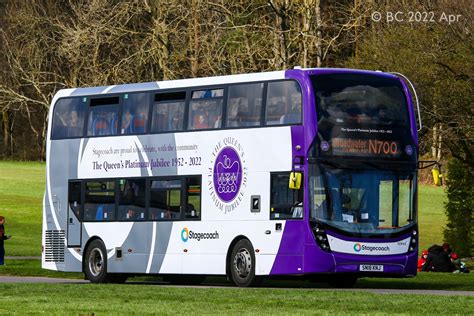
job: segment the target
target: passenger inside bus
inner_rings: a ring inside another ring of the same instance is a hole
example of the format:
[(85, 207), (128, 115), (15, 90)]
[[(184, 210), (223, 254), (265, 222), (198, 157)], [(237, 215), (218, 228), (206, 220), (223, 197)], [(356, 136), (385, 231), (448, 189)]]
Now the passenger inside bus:
[(146, 129), (146, 119), (147, 115), (144, 113), (142, 112), (135, 115), (132, 122), (133, 132), (139, 134), (145, 133)]
[(230, 104), (228, 108), (228, 113), (229, 111), (227, 125), (229, 127), (240, 127), (255, 126), (260, 123), (255, 120), (260, 117), (260, 114), (255, 115), (251, 112), (255, 110), (255, 107), (251, 108), (248, 103), (248, 99), (243, 97), (235, 98), (230, 100)]
[(197, 129), (206, 129), (210, 126), (205, 122), (205, 115), (206, 114), (202, 113), (195, 116), (194, 124), (194, 128)]
[(99, 221), (108, 220), (113, 220), (114, 218), (113, 214), (114, 210), (114, 205), (110, 204), (99, 204), (97, 207), (96, 213), (95, 220)]
[(122, 120), (121, 133), (124, 134), (131, 134), (133, 133), (132, 128), (132, 115), (129, 109), (128, 111), (128, 108), (122, 116)]
[(266, 125), (276, 125), (280, 124), (280, 121), (285, 112), (285, 105), (284, 101), (281, 100), (284, 98), (278, 98), (274, 97), (272, 98), (271, 99), (271, 103), (267, 105), (267, 110)]
[(105, 136), (110, 134), (110, 123), (108, 119), (104, 117), (99, 117), (95, 119), (93, 125), (93, 136)]
[(169, 127), (168, 130), (171, 131), (177, 131), (181, 129), (181, 125), (183, 125), (180, 123), (182, 119), (180, 117), (178, 113), (175, 113), (172, 117), (172, 118), (169, 123)]
[(69, 115), (68, 138), (69, 137), (75, 137), (82, 136), (83, 128), (79, 124), (79, 116), (77, 111), (73, 109)]
[(125, 184), (123, 192), (120, 198), (119, 209), (118, 207), (119, 215), (119, 219), (126, 220), (145, 220), (145, 211), (143, 198), (140, 198), (140, 193), (143, 188), (140, 188), (140, 185), (134, 182), (127, 180)]
[(350, 223), (357, 223), (358, 221), (358, 215), (356, 210), (352, 208), (351, 207), (351, 200), (350, 196), (346, 194), (342, 194), (342, 221), (344, 221)]
[(73, 103), (72, 105), (67, 103), (66, 106), (61, 106), (64, 104), (58, 104), (58, 109), (55, 113), (53, 133), (56, 137), (62, 138), (69, 137), (78, 137), (82, 136), (83, 130), (83, 118), (84, 114), (83, 111), (78, 112), (77, 107)]
[(280, 119), (280, 123), (283, 124), (292, 124), (301, 123), (301, 94), (299, 93), (294, 93), (291, 95), (290, 102), (290, 110), (286, 113), (283, 114)]
[(84, 206), (84, 220), (89, 221), (109, 221), (115, 219), (115, 205), (113, 201), (109, 201), (111, 198), (93, 194), (91, 194), (86, 198), (87, 200)]
[(144, 109), (134, 109), (133, 113), (130, 109), (126, 109), (123, 115), (122, 114), (122, 119), (121, 134), (141, 134), (146, 132), (146, 128), (147, 116), (148, 116)]

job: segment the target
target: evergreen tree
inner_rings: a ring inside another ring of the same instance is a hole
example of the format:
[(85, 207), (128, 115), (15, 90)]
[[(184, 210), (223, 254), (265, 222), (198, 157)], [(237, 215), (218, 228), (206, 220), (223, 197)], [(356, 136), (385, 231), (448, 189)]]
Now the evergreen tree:
[(474, 177), (459, 159), (453, 158), (448, 162), (448, 177), (446, 183), (446, 189), (448, 200), (445, 204), (445, 209), (448, 221), (448, 223), (444, 231), (445, 241), (449, 243), (455, 252), (462, 257), (469, 257), (473, 255), (474, 251), (473, 247), (474, 213)]

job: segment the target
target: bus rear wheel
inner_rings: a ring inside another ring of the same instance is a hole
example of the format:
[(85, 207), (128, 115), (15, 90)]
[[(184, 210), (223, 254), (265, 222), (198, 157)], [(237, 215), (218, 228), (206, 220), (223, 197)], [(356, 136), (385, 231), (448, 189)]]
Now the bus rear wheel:
[(104, 244), (101, 240), (96, 239), (91, 242), (87, 248), (85, 255), (84, 268), (84, 272), (87, 279), (94, 283), (105, 283), (109, 281), (109, 277), (107, 273), (107, 256)]
[(252, 244), (246, 239), (242, 239), (236, 243), (232, 250), (231, 255), (229, 259), (230, 272), (232, 281), (239, 287), (244, 287), (255, 286), (261, 280), (255, 276), (255, 259), (254, 250)]

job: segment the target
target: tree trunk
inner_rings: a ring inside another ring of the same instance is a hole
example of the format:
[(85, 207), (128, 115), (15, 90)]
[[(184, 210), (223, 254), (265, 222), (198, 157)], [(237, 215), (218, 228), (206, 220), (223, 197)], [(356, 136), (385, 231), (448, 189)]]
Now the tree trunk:
[(8, 111), (6, 110), (5, 109), (2, 113), (3, 131), (3, 139), (5, 147), (5, 149), (8, 149), (9, 145), (9, 124), (10, 126)]
[(322, 64), (322, 41), (321, 37), (322, 37), (321, 31), (322, 25), (321, 13), (320, 0), (316, 0), (315, 6), (316, 24), (316, 44), (315, 42), (316, 48), (316, 66), (321, 68)]
[(191, 5), (192, 19), (192, 23), (190, 26), (192, 29), (192, 43), (193, 47), (191, 51), (191, 71), (192, 77), (197, 77), (199, 69), (199, 60), (198, 62), (199, 56), (199, 22), (198, 15), (199, 13), (197, 9), (198, 5), (197, 1), (193, 0)]
[(431, 145), (432, 157), (434, 159), (436, 159), (437, 155), (437, 151), (438, 145), (437, 147), (438, 135), (438, 131), (436, 123), (433, 128), (432, 135), (432, 147)]
[(438, 136), (438, 143), (437, 156), (437, 160), (440, 161), (442, 156), (442, 126), (443, 128), (442, 124), (439, 125)]

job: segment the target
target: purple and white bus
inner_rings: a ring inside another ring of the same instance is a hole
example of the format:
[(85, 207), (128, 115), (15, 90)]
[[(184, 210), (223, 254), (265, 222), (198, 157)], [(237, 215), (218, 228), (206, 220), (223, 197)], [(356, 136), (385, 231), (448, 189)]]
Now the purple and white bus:
[(406, 82), (395, 74), (349, 69), (295, 69), (284, 71), (62, 90), (55, 95), (50, 108), (47, 148), (47, 175), (44, 201), (42, 267), (50, 270), (84, 272), (90, 282), (124, 282), (129, 275), (161, 275), (171, 281), (197, 282), (207, 275), (227, 275), (238, 286), (253, 286), (264, 276), (295, 275), (328, 279), (337, 285), (353, 285), (358, 277), (373, 276), (400, 277), (416, 275), (418, 239), (417, 232), (417, 134), (414, 109)]

